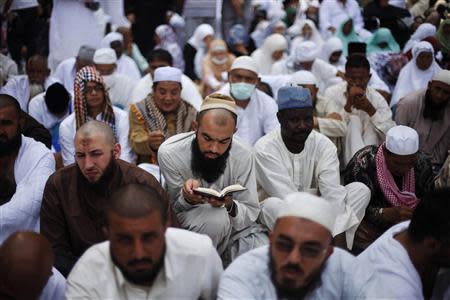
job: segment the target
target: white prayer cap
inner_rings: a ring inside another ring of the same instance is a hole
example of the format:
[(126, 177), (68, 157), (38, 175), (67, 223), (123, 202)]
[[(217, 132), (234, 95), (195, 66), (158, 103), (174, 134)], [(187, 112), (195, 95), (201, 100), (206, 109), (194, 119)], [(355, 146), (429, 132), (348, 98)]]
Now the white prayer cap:
[(450, 85), (450, 71), (442, 69), (442, 70), (437, 73), (433, 78), (432, 80), (434, 81), (438, 81), (444, 83), (448, 85)]
[(296, 62), (306, 62), (313, 61), (318, 57), (320, 50), (313, 41), (305, 41), (300, 43), (299, 43), (295, 49), (293, 54)]
[(96, 64), (115, 64), (117, 61), (117, 56), (115, 51), (111, 48), (101, 48), (97, 50), (96, 50), (94, 55), (93, 62)]
[(101, 47), (104, 48), (109, 48), (111, 47), (110, 44), (115, 41), (119, 41), (123, 43), (123, 36), (121, 33), (117, 32), (111, 32), (105, 36), (102, 40), (101, 43)]
[(298, 71), (293, 74), (292, 75), (289, 84), (293, 86), (306, 85), (315, 85), (317, 88), (317, 82), (316, 78), (313, 73), (309, 71), (301, 70), (302, 71)]
[(418, 133), (412, 128), (402, 125), (398, 125), (389, 129), (386, 135), (386, 149), (395, 154), (400, 155), (409, 155), (414, 154), (418, 151), (419, 147), (419, 140)]
[(160, 67), (155, 70), (153, 82), (168, 81), (173, 81), (181, 83), (181, 81), (182, 73), (180, 69), (168, 66), (164, 67)]
[(322, 198), (305, 192), (296, 192), (290, 194), (284, 198), (283, 204), (281, 206), (277, 218), (278, 219), (285, 217), (297, 217), (307, 219), (323, 226), (332, 234), (333, 233), (335, 221), (337, 216), (333, 207), (329, 202)]
[(248, 56), (241, 56), (237, 58), (236, 58), (233, 63), (231, 67), (230, 71), (236, 69), (243, 69), (251, 71), (255, 73), (256, 74), (258, 74), (258, 69), (257, 65), (255, 61), (252, 57)]

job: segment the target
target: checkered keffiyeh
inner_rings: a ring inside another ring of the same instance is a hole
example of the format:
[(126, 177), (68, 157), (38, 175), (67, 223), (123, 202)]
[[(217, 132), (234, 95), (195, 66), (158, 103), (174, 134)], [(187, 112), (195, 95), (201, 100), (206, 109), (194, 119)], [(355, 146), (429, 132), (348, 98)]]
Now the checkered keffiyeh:
[(74, 103), (76, 122), (76, 130), (88, 121), (88, 112), (86, 96), (86, 88), (88, 82), (95, 82), (101, 84), (103, 87), (105, 97), (106, 105), (104, 110), (101, 115), (101, 120), (109, 125), (113, 130), (115, 137), (116, 135), (115, 118), (111, 102), (108, 95), (103, 79), (98, 71), (94, 67), (90, 66), (86, 66), (78, 71), (76, 75), (74, 87), (75, 98)]

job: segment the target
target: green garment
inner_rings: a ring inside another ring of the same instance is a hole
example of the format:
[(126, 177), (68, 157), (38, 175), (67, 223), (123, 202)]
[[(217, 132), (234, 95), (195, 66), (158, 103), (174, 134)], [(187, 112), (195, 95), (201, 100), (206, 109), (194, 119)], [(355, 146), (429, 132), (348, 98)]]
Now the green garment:
[(450, 35), (445, 36), (443, 31), (443, 27), (446, 25), (450, 25), (450, 19), (446, 19), (441, 22), (438, 30), (436, 33), (436, 37), (439, 41), (441, 46), (441, 50), (443, 53), (450, 54)]
[[(379, 28), (372, 36), (367, 42), (367, 54), (370, 54), (382, 52), (389, 52), (396, 53), (400, 52), (400, 47), (392, 35), (390, 30), (387, 28)], [(383, 48), (380, 47), (379, 44), (384, 42), (384, 43), (387, 43), (387, 47)]]
[(341, 40), (343, 47), (343, 54), (345, 58), (348, 54), (348, 44), (352, 42), (359, 42), (360, 40), (356, 33), (355, 32), (353, 24), (352, 23), (352, 28), (350, 33), (346, 36), (343, 32), (343, 28), (345, 23), (352, 19), (347, 19), (347, 20), (341, 23), (336, 33), (336, 37), (337, 37)]

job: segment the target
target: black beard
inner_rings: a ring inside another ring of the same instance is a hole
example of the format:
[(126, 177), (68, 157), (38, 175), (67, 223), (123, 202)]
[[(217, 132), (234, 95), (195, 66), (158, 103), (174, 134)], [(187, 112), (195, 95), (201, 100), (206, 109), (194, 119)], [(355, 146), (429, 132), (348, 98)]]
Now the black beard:
[(15, 136), (14, 136), (10, 139), (9, 139), (5, 137), (5, 139), (0, 139), (0, 157), (5, 157), (14, 154), (18, 153), (19, 150), (21, 146), (22, 139), (20, 131), (18, 131)]
[(150, 286), (158, 275), (164, 264), (165, 247), (163, 253), (160, 259), (156, 262), (152, 259), (148, 257), (145, 257), (139, 260), (134, 260), (127, 262), (128, 266), (136, 263), (145, 261), (146, 262), (153, 263), (154, 267), (150, 269), (143, 271), (132, 273), (127, 271), (123, 266), (119, 264), (111, 251), (110, 252), (111, 258), (113, 262), (121, 272), (125, 279), (133, 284), (144, 286)]
[(436, 104), (432, 101), (431, 94), (428, 90), (425, 95), (425, 104), (423, 112), (423, 116), (425, 119), (429, 119), (433, 121), (435, 121), (442, 120), (444, 116), (444, 110), (447, 105), (448, 105), (448, 101), (438, 104)]
[(78, 169), (79, 173), (89, 187), (90, 188), (94, 189), (98, 188), (102, 189), (107, 186), (109, 182), (113, 175), (116, 164), (115, 160), (113, 156), (113, 153), (111, 153), (111, 158), (104, 172), (100, 178), (95, 182), (90, 181), (84, 176), (78, 166)]
[(227, 160), (231, 149), (231, 143), (227, 150), (223, 154), (216, 158), (212, 159), (206, 158), (200, 150), (198, 145), (197, 138), (192, 141), (191, 148), (192, 153), (191, 166), (194, 175), (199, 178), (203, 179), (209, 183), (213, 183), (223, 174), (227, 164)]
[(318, 272), (314, 274), (307, 286), (305, 286), (302, 288), (292, 289), (279, 286), (276, 280), (276, 270), (275, 265), (270, 247), (269, 248), (269, 268), (271, 275), (271, 280), (275, 287), (277, 293), (278, 299), (303, 299), (309, 292), (313, 290), (321, 284), (321, 275), (325, 267), (325, 263), (323, 263)]
[(2, 205), (10, 201), (16, 191), (16, 184), (14, 178), (10, 178), (7, 176), (3, 176), (5, 177), (0, 177), (0, 205)]

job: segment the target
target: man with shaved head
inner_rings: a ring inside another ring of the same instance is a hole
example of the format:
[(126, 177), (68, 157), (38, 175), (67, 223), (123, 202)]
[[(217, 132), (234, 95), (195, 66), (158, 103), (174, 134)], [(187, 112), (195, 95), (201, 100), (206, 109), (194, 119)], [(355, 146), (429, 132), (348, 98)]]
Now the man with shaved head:
[[(215, 299), (219, 279), (222, 272), (222, 263), (209, 237), (180, 229), (168, 228), (167, 204), (155, 188), (136, 184), (129, 184), (116, 190), (108, 200), (105, 231), (109, 241), (95, 245), (88, 249), (75, 266), (68, 278), (68, 284), (66, 294), (66, 299)], [(201, 274), (201, 276), (192, 276), (192, 274)]]
[(53, 255), (50, 244), (46, 238), (38, 233), (26, 231), (17, 232), (8, 237), (0, 247), (0, 279), (0, 299), (7, 299), (26, 300), (30, 299), (51, 300), (62, 300), (64, 295), (65, 283), (65, 279), (57, 270), (53, 268)]
[[(179, 134), (168, 139), (160, 147), (158, 153), (158, 161), (166, 181), (172, 205), (180, 223), (183, 228), (210, 236), (226, 263), (234, 257), (248, 250), (249, 245), (258, 245), (267, 241), (260, 228), (254, 225), (260, 211), (257, 198), (255, 174), (251, 151), (247, 146), (232, 137), (236, 129), (236, 104), (231, 97), (220, 94), (211, 94), (205, 98), (193, 127), (194, 132)], [(212, 197), (205, 197), (195, 193), (194, 189), (201, 187), (210, 188), (219, 191), (232, 184), (239, 184), (247, 189), (220, 199)]]
[(41, 231), (49, 240), (52, 245), (55, 256), (55, 266), (63, 275), (67, 276), (74, 264), (87, 248), (94, 244), (104, 240), (102, 229), (104, 222), (104, 210), (107, 200), (113, 191), (123, 185), (130, 183), (135, 183), (153, 187), (160, 195), (161, 201), (167, 201), (165, 193), (154, 177), (146, 172), (124, 161), (119, 159), (121, 150), (120, 145), (116, 142), (111, 127), (106, 123), (99, 121), (89, 121), (82, 125), (78, 130), (75, 137), (75, 159), (76, 163), (59, 170), (49, 178), (45, 188), (41, 213)]
[(15, 99), (8, 95), (0, 94), (0, 244), (7, 237), (14, 232), (18, 230), (37, 230), (39, 225), (39, 211), (41, 204), (44, 187), (48, 178), (55, 170), (55, 162), (52, 153), (43, 144), (21, 134), (24, 122), (19, 104)]
[(53, 83), (57, 81), (55, 78), (49, 76), (50, 72), (47, 65), (47, 61), (46, 57), (39, 55), (34, 55), (28, 59), (26, 67), (26, 75), (15, 76), (8, 80), (7, 84), (1, 89), (1, 92), (12, 96), (17, 99), (23, 111), (28, 112), (28, 107), (29, 103), (33, 97), (43, 92)]

